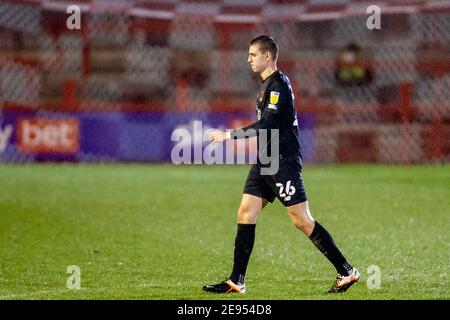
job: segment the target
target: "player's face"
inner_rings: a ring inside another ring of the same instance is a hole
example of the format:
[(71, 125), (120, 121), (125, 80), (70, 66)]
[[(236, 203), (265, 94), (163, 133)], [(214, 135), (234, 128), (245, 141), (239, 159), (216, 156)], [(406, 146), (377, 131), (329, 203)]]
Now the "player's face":
[(251, 45), (249, 49), (248, 63), (250, 64), (252, 71), (256, 73), (260, 73), (264, 71), (267, 67), (269, 59), (268, 52), (264, 53), (262, 53), (257, 45)]

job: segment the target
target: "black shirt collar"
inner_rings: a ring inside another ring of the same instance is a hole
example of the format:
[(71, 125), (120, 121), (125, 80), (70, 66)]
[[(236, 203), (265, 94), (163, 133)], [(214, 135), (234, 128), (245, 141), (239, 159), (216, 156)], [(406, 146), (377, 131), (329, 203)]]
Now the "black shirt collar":
[(266, 78), (266, 79), (260, 81), (263, 83), (267, 82), (268, 80), (272, 78), (279, 73), (279, 70), (277, 70), (275, 71)]

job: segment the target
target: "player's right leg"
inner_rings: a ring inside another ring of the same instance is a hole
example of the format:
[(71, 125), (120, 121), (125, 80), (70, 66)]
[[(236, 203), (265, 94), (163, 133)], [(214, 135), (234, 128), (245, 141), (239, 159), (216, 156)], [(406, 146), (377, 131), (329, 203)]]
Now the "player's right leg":
[(255, 234), (256, 220), (262, 209), (266, 206), (268, 202), (266, 199), (253, 195), (244, 193), (237, 214), (237, 221), (238, 223), (234, 251), (234, 264), (232, 273), (230, 277), (221, 283), (209, 285), (205, 285), (202, 290), (217, 293), (225, 293), (230, 292), (245, 293), (245, 285), (244, 283), (246, 270), (253, 247), (255, 238)]

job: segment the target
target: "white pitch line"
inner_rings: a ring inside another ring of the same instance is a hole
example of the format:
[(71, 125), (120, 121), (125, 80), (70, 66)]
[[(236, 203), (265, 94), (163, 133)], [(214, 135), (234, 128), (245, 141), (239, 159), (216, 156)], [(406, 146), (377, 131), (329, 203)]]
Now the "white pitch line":
[(22, 297), (34, 296), (48, 294), (54, 294), (66, 292), (71, 291), (81, 291), (86, 290), (82, 288), (78, 290), (62, 289), (58, 290), (38, 291), (29, 293), (21, 294), (6, 295), (0, 296), (0, 300), (10, 299)]
[[(14, 299), (15, 298), (36, 296), (40, 295), (51, 294), (63, 293), (72, 292), (87, 291), (91, 292), (96, 291), (106, 291), (112, 289), (110, 288), (82, 288), (80, 289), (61, 289), (55, 290), (37, 291), (28, 293), (18, 294), (5, 295), (1, 296), (0, 294), (0, 300)], [(134, 287), (134, 288), (143, 289), (156, 286), (156, 285), (152, 283), (148, 283), (146, 284), (144, 283)]]

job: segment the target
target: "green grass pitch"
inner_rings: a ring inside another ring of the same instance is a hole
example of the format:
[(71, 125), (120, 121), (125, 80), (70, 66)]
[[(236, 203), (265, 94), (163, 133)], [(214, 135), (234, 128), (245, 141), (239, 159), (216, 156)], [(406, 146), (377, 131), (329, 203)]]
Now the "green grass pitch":
[[(223, 280), (231, 272), (237, 208), (249, 166), (95, 165), (0, 165), (0, 299), (301, 299), (449, 299), (450, 232), (450, 166), (390, 166), (360, 165), (304, 166), (304, 178), (312, 212), (315, 218), (328, 229), (343, 252), (362, 274), (361, 280), (346, 293), (335, 295), (326, 294), (335, 277), (334, 269), (305, 236), (293, 227), (283, 207), (277, 201), (265, 209), (258, 220), (255, 245), (247, 273), (247, 293), (243, 295), (216, 295), (203, 292), (201, 288), (204, 284)], [(81, 290), (67, 289), (67, 266), (75, 265), (80, 268)], [(367, 271), (372, 264), (380, 267), (380, 289), (371, 288), (373, 274)]]

